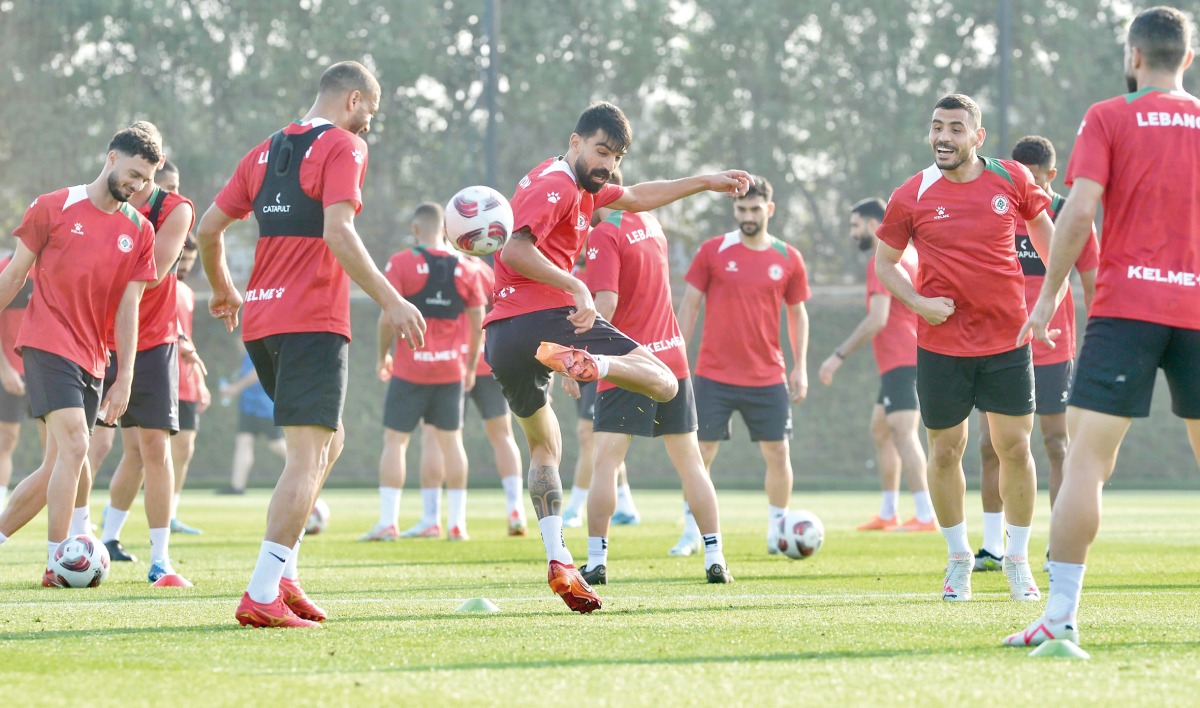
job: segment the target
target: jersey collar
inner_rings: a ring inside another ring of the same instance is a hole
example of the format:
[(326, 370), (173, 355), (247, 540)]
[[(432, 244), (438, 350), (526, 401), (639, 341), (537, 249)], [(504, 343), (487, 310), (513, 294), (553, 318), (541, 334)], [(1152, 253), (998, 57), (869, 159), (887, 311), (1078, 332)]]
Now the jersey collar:
[(578, 187), (578, 180), (573, 170), (567, 162), (561, 157), (557, 157), (550, 165), (545, 168), (539, 176), (545, 176), (554, 172), (563, 172), (569, 175)]

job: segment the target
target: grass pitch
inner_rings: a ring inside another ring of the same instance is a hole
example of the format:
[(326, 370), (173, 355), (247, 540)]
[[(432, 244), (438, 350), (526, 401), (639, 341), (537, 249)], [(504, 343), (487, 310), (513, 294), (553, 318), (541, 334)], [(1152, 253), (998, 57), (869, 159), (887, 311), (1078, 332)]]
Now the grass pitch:
[[(1001, 647), (998, 639), (1036, 617), (1043, 605), (1010, 603), (1002, 573), (976, 574), (973, 602), (942, 603), (938, 594), (946, 550), (940, 534), (900, 536), (852, 531), (877, 505), (876, 494), (803, 494), (792, 503), (821, 515), (827, 532), (825, 547), (813, 560), (795, 561), (765, 554), (763, 494), (721, 494), (726, 554), (737, 584), (707, 586), (700, 559), (666, 557), (679, 532), (679, 494), (635, 491), (644, 523), (612, 530), (608, 586), (600, 588), (605, 608), (588, 617), (571, 613), (545, 584), (545, 558), (535, 525), (526, 539), (505, 537), (499, 493), (471, 492), (469, 543), (422, 540), (373, 545), (354, 542), (374, 521), (378, 503), (372, 491), (335, 491), (324, 496), (334, 511), (329, 531), (304, 542), (301, 578), (310, 595), (331, 614), (322, 630), (275, 631), (240, 628), (232, 615), (253, 565), (265, 520), (266, 492), (231, 499), (198, 492), (186, 494), (180, 517), (204, 529), (204, 536), (171, 538), (176, 568), (196, 584), (194, 589), (151, 589), (145, 581), (147, 562), (116, 565), (105, 586), (91, 590), (44, 590), (38, 586), (44, 557), (44, 516), (0, 549), (0, 704), (8, 706), (73, 703), (120, 705), (512, 705), (783, 704), (845, 705), (986, 702), (1193, 705), (1200, 694), (1200, 588), (1196, 574), (1200, 527), (1196, 493), (1109, 493), (1104, 526), (1088, 572), (1081, 618), (1082, 643), (1092, 660), (1028, 659), (1027, 651)], [(123, 534), (127, 549), (147, 555), (146, 526), (139, 506)], [(456, 613), (459, 604), (472, 597), (488, 597), (503, 611), (489, 615)], [(1032, 548), (1043, 549), (1048, 526), (1048, 503), (1042, 497)], [(567, 530), (568, 542), (580, 563), (585, 558), (586, 530)], [(413, 522), (419, 496), (409, 492), (402, 503), (402, 524)], [(968, 519), (976, 545), (982, 529), (976, 501)], [(1047, 576), (1035, 573), (1045, 593)]]

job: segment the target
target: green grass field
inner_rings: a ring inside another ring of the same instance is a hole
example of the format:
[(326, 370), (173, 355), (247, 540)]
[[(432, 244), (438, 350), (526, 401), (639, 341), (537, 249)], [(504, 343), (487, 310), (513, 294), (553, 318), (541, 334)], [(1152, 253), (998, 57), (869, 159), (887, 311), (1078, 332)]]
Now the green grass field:
[[(793, 561), (764, 554), (762, 494), (724, 493), (722, 503), (727, 558), (738, 583), (709, 587), (698, 559), (665, 556), (679, 533), (677, 493), (638, 492), (643, 524), (613, 530), (604, 609), (588, 617), (571, 613), (545, 586), (544, 555), (537, 534), (520, 540), (504, 537), (499, 493), (471, 493), (469, 544), (411, 540), (392, 544), (359, 544), (353, 539), (373, 523), (378, 504), (372, 491), (328, 493), (334, 517), (327, 533), (306, 540), (301, 564), (304, 587), (332, 616), (320, 631), (271, 631), (240, 628), (231, 616), (252, 567), (264, 524), (266, 493), (231, 499), (198, 492), (186, 496), (181, 517), (205, 530), (203, 537), (172, 537), (175, 566), (197, 585), (192, 589), (152, 589), (145, 583), (146, 562), (116, 566), (104, 586), (91, 590), (44, 590), (38, 586), (44, 551), (44, 516), (0, 549), (0, 704), (217, 705), (532, 705), (567, 702), (580, 705), (731, 704), (895, 705), (968, 702), (1194, 705), (1200, 692), (1200, 587), (1195, 578), (1200, 529), (1196, 493), (1114, 493), (1107, 496), (1105, 526), (1091, 560), (1081, 614), (1082, 643), (1092, 660), (1028, 659), (1026, 651), (1000, 647), (999, 638), (1037, 616), (1041, 606), (1012, 603), (1000, 573), (976, 574), (974, 601), (957, 606), (937, 599), (946, 549), (940, 535), (891, 536), (853, 532), (878, 502), (875, 495), (827, 493), (798, 496), (793, 505), (817, 511), (826, 525), (826, 545), (813, 560)], [(138, 506), (126, 528), (126, 546), (140, 556), (147, 552), (144, 516)], [(458, 604), (471, 597), (490, 597), (503, 611), (490, 615), (455, 613)], [(1049, 514), (1041, 499), (1033, 548), (1044, 547)], [(580, 562), (585, 556), (585, 529), (568, 530), (568, 542)], [(410, 492), (402, 503), (402, 522), (412, 522), (420, 498)], [(977, 544), (982, 525), (974, 502), (972, 541)]]

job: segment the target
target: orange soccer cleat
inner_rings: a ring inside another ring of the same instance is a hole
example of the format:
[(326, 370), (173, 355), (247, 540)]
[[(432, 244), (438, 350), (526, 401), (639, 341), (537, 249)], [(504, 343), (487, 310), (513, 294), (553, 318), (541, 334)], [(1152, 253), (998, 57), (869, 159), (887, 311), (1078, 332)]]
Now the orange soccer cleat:
[(524, 515), (518, 510), (514, 509), (508, 517), (508, 536), (525, 536), (527, 533), (527, 524)]
[(895, 516), (885, 519), (878, 515), (874, 515), (870, 520), (856, 527), (856, 531), (887, 531), (896, 528), (899, 524), (899, 519)]
[(559, 595), (571, 610), (585, 614), (601, 608), (602, 604), (601, 598), (596, 594), (583, 578), (579, 571), (571, 564), (566, 564), (553, 560), (549, 562), (548, 575), (548, 582), (552, 590)]
[(545, 366), (558, 373), (580, 382), (592, 382), (598, 380), (599, 374), (595, 360), (588, 352), (571, 347), (543, 341), (538, 348), (535, 358)]
[(65, 583), (61, 582), (57, 574), (52, 569), (48, 568), (44, 571), (41, 583), (43, 587), (65, 587)]
[(279, 586), (280, 597), (288, 608), (300, 619), (316, 622), (322, 622), (326, 620), (327, 616), (324, 610), (311, 601), (297, 581), (282, 577)]
[(935, 520), (931, 518), (929, 521), (923, 522), (914, 517), (898, 526), (888, 529), (889, 532), (907, 533), (926, 532), (936, 532), (939, 528)]
[(235, 617), (242, 626), (286, 628), (301, 627), (299, 628), (320, 627), (319, 623), (298, 617), (283, 600), (282, 595), (278, 597), (271, 603), (259, 603), (252, 600), (245, 592), (235, 613)]

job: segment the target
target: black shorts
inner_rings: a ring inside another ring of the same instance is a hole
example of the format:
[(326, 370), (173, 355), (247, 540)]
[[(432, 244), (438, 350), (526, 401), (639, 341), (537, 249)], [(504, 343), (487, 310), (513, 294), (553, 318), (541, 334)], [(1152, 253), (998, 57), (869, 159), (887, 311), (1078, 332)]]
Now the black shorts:
[(927, 429), (937, 430), (954, 427), (966, 420), (973, 408), (1004, 415), (1019, 416), (1034, 413), (1035, 402), (1031, 350), (1028, 344), (1011, 351), (979, 357), (963, 357), (938, 354), (918, 347), (917, 386), (922, 420)]
[(1094, 317), (1089, 320), (1068, 405), (1121, 417), (1145, 417), (1149, 415), (1157, 369), (1163, 369), (1172, 397), (1172, 410), (1177, 416), (1187, 419), (1200, 419), (1200, 331), (1128, 319)]
[(728, 440), (731, 436), (731, 419), (734, 411), (740, 412), (749, 432), (751, 441), (778, 441), (792, 438), (791, 404), (787, 387), (784, 383), (760, 387), (739, 386), (722, 383), (696, 375), (694, 379), (696, 405), (698, 416), (698, 439), (704, 441)]
[(26, 384), (32, 416), (43, 420), (48, 413), (65, 408), (82, 408), (90, 431), (94, 426), (101, 395), (101, 379), (93, 376), (76, 363), (56, 354), (33, 348), (25, 347), (22, 352)]
[[(179, 431), (178, 392), (179, 379), (177, 345), (173, 342), (137, 352), (134, 364), (134, 372), (128, 408), (119, 421), (122, 428), (138, 427), (146, 429), (166, 430), (172, 433)], [(117, 355), (111, 351), (102, 389), (105, 393), (117, 378)], [(96, 422), (103, 427), (114, 427), (100, 422)]]
[(413, 433), (422, 417), (426, 423), (444, 431), (461, 430), (464, 404), (462, 381), (443, 384), (420, 384), (393, 377), (390, 381), (386, 397), (383, 424), (385, 428), (405, 433)]
[(536, 360), (535, 355), (542, 340), (585, 350), (594, 354), (620, 356), (635, 350), (639, 345), (598, 316), (592, 328), (581, 334), (574, 333), (575, 326), (567, 318), (574, 308), (563, 307), (529, 313), (488, 323), (485, 350), (486, 358), (513, 412), (519, 417), (529, 417), (547, 404), (551, 370)]
[(275, 425), (273, 419), (250, 414), (240, 411), (237, 432), (264, 437), (269, 440), (278, 440), (284, 437), (283, 429)]
[(244, 343), (263, 387), (274, 403), (274, 423), (278, 426), (320, 426), (335, 430), (339, 428), (344, 407), (348, 380), (348, 339), (340, 334), (328, 332), (281, 333)]
[(179, 401), (179, 431), (198, 431), (199, 416), (198, 409), (199, 403), (195, 401)]
[(596, 416), (597, 394), (597, 386), (596, 382), (589, 382), (585, 383), (581, 382), (579, 386), (580, 397), (575, 401), (577, 417), (582, 420), (594, 420)]
[(881, 385), (877, 403), (883, 406), (886, 415), (898, 411), (919, 410), (916, 384), (917, 378), (917, 370), (915, 366), (902, 366), (890, 370), (881, 374)]
[[(491, 373), (477, 377), (474, 387), (464, 395), (473, 401), (481, 417), (484, 421), (509, 415), (509, 408), (499, 384)], [(464, 400), (463, 412), (465, 417), (466, 409)]]
[(659, 403), (644, 395), (618, 388), (606, 390), (598, 394), (595, 405), (594, 432), (610, 432), (646, 437), (658, 437), (664, 435), (684, 434), (696, 431), (698, 427), (695, 397), (690, 378), (686, 377), (678, 380), (678, 394), (669, 402)]
[(28, 391), (23, 396), (15, 396), (0, 387), (0, 423), (19, 423), (28, 417), (32, 417), (30, 409), (30, 402)]
[(1070, 389), (1073, 369), (1073, 362), (1069, 360), (1055, 364), (1042, 365), (1034, 367), (1034, 373), (1036, 413), (1040, 415), (1056, 415), (1065, 413)]

